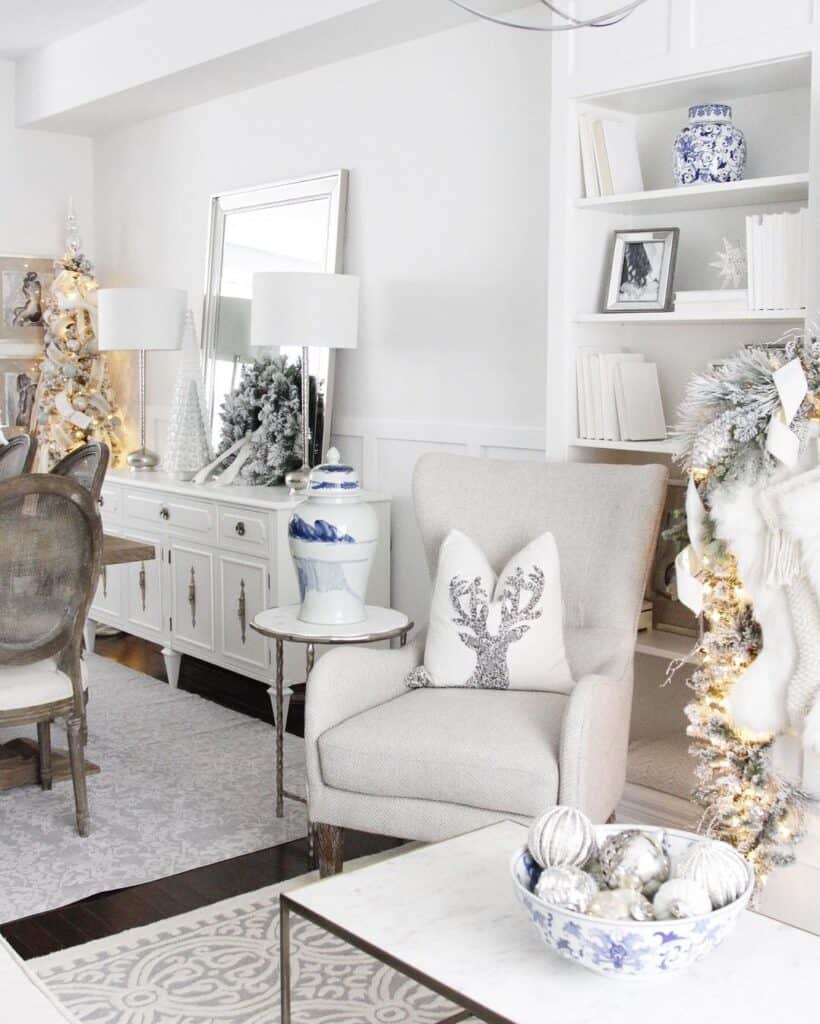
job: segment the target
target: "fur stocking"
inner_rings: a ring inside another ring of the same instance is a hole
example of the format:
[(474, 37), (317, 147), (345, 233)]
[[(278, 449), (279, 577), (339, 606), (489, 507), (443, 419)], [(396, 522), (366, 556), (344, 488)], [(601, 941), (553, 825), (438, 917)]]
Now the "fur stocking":
[(769, 581), (786, 583), (784, 591), (790, 607), (798, 653), (794, 673), (787, 689), (787, 711), (792, 728), (803, 731), (803, 743), (807, 748), (820, 753), (820, 609), (820, 468), (794, 476), (761, 494), (762, 510), (776, 540), (770, 547)]
[(788, 687), (796, 664), (797, 652), (788, 602), (784, 589), (768, 583), (766, 557), (769, 529), (758, 505), (759, 489), (751, 485), (717, 488), (711, 496), (710, 505), (718, 537), (727, 543), (737, 561), (744, 588), (752, 600), (755, 616), (763, 632), (763, 650), (733, 688), (729, 698), (729, 711), (736, 723), (754, 732), (781, 733), (789, 726), (786, 707)]

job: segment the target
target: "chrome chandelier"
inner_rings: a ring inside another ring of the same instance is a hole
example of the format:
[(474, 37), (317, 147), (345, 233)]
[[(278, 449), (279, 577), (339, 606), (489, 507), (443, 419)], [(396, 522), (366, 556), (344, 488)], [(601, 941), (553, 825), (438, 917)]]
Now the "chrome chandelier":
[(527, 24), (496, 17), (476, 9), (462, 0), (450, 0), (459, 8), (483, 20), (504, 26), (528, 31), (545, 32), (568, 31), (584, 28), (599, 28), (612, 26), (624, 20), (647, 0), (632, 0), (611, 11), (589, 18), (577, 18), (561, 9), (549, 0), (537, 0), (541, 4), (557, 18), (564, 19), (564, 23), (545, 25)]

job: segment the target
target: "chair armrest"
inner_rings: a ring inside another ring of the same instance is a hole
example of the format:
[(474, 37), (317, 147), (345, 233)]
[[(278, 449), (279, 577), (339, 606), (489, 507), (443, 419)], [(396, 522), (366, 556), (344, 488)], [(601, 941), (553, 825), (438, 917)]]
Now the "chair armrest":
[(625, 783), (633, 685), (633, 662), (628, 657), (619, 677), (588, 675), (581, 678), (572, 690), (563, 718), (559, 760), (559, 803), (580, 808), (596, 823), (604, 822), (615, 810), (622, 796)]
[(305, 741), (309, 745), (331, 727), (370, 708), (386, 702), (406, 692), (406, 678), (410, 671), (422, 663), (424, 650), (424, 634), (420, 633), (404, 647), (388, 650), (359, 647), (342, 647), (334, 649), (318, 659), (310, 675), (307, 688), (305, 719)]

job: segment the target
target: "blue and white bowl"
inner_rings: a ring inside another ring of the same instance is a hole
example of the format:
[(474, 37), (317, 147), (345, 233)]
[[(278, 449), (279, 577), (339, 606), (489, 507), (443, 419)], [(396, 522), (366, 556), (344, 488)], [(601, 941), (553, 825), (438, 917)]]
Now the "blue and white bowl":
[[(748, 884), (738, 899), (724, 907), (706, 914), (682, 919), (636, 922), (608, 921), (554, 906), (537, 897), (532, 890), (541, 870), (524, 846), (514, 854), (510, 865), (515, 893), (543, 941), (558, 954), (600, 974), (638, 979), (664, 976), (681, 970), (709, 955), (733, 929), (741, 913), (747, 906), (754, 887), (754, 874), (748, 863), (736, 854), (748, 876)], [(673, 867), (690, 843), (702, 838), (690, 832), (666, 829), (664, 833)], [(594, 828), (599, 845), (609, 836), (637, 826), (612, 825)]]

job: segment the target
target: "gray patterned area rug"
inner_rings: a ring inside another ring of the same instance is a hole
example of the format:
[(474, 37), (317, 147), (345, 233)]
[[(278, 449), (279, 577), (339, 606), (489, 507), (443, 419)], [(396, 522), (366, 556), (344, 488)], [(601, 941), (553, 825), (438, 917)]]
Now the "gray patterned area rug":
[[(33, 785), (0, 792), (0, 923), (58, 907), (93, 894), (149, 881), (305, 836), (306, 830), (305, 806), (286, 800), (283, 820), (275, 817), (275, 739), (273, 727), (156, 680), (96, 655), (89, 656), (89, 740), (86, 757), (101, 767), (100, 773), (88, 777), (92, 835), (83, 840), (75, 831), (73, 794), (70, 782), (57, 783), (49, 793)], [(299, 738), (286, 736), (286, 785), (294, 791), (304, 791), (304, 744)], [(37, 736), (34, 729), (0, 729), (0, 743), (21, 735)], [(66, 746), (63, 730), (53, 727), (53, 746)]]
[[(83, 1024), (277, 1024), (279, 1020), (279, 892), (312, 878), (305, 878), (269, 887), (197, 911), (28, 962), (54, 997)], [(436, 1024), (457, 1012), (454, 1005), (312, 924), (293, 916), (291, 926), (292, 1013), (295, 1024)]]

